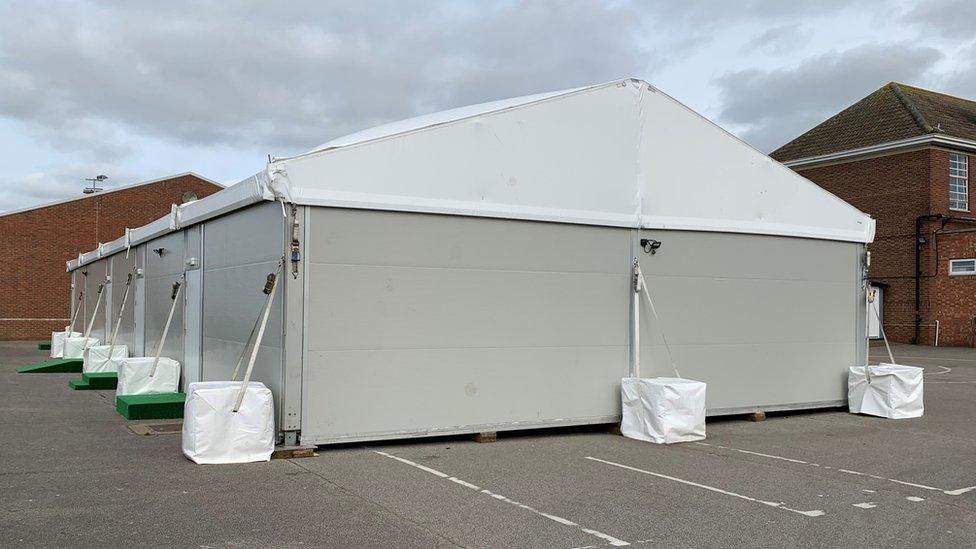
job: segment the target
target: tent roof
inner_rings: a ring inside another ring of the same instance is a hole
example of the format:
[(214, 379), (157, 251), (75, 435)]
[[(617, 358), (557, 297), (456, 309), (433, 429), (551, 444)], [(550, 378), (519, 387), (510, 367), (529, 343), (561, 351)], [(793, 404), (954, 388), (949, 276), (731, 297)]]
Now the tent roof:
[(131, 231), (130, 246), (263, 200), (279, 200), (305, 205), (433, 213), (629, 227), (750, 233), (862, 242), (873, 240), (875, 222), (867, 215), (742, 142), (642, 80), (628, 79), (609, 83), (482, 104), (409, 119), (341, 137), (294, 157), (272, 159), (266, 170), (199, 201), (175, 207), (171, 215)]
[(319, 151), (344, 147), (433, 127), (460, 120), (523, 106), (548, 99), (573, 93), (587, 88), (577, 88), (500, 100), (446, 110), (389, 123), (367, 129), (333, 139), (313, 149), (306, 154)]

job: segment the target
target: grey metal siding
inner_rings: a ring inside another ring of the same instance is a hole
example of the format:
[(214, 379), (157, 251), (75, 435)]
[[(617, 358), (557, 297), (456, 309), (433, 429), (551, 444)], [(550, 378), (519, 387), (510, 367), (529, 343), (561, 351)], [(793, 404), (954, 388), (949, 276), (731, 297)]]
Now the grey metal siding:
[(84, 318), (79, 319), (78, 325), (81, 328), (76, 331), (84, 333), (94, 317), (94, 322), (91, 329), (90, 337), (97, 338), (101, 344), (106, 340), (106, 313), (105, 315), (108, 287), (103, 288), (103, 294), (101, 303), (96, 312), (95, 305), (98, 300), (98, 286), (105, 283), (107, 261), (102, 258), (80, 268), (87, 273), (86, 281)]
[[(203, 229), (203, 243), (202, 374), (203, 381), (229, 379), (255, 322), (264, 307), (266, 295), (262, 291), (268, 274), (274, 271), (283, 251), (283, 219), (281, 205), (275, 202), (264, 202), (206, 222)], [(269, 387), (275, 395), (276, 425), (280, 425), (280, 399), (282, 383), (282, 295), (284, 284), (279, 284), (273, 307), (252, 376), (252, 381), (260, 381)]]
[[(111, 306), (108, 312), (110, 316), (110, 330), (114, 330), (125, 289), (127, 275), (133, 273), (133, 280), (130, 287), (125, 310), (123, 312), (119, 326), (116, 344), (127, 345), (132, 354), (134, 346), (135, 276), (134, 272), (135, 260), (135, 252), (130, 252), (126, 258), (126, 252), (120, 252), (107, 259), (111, 262), (112, 280)], [(111, 338), (111, 331), (107, 337)]]
[(641, 305), (641, 376), (675, 376), (666, 354), (661, 334), (668, 337), (681, 376), (707, 382), (709, 415), (757, 408), (795, 408), (843, 402), (846, 397), (846, 370), (858, 360), (859, 321), (859, 280), (857, 275), (862, 245), (853, 243), (759, 235), (674, 231), (641, 231), (641, 237), (659, 239), (663, 244), (656, 256), (639, 252), (642, 269), (662, 322), (656, 322), (646, 304)]
[[(184, 235), (179, 231), (158, 238), (144, 244), (145, 250), (145, 297), (146, 301), (145, 312), (145, 354), (153, 354), (160, 339), (172, 304), (171, 296), (173, 283), (180, 279), (183, 272), (184, 256)], [(161, 355), (176, 360), (182, 365), (184, 361), (184, 337), (183, 306), (177, 306), (173, 318)]]
[(629, 230), (586, 226), (403, 213), (311, 208), (306, 235), (307, 291), (302, 440), (310, 443), (468, 431), (474, 426), (506, 427), (608, 421), (619, 414), (619, 380), (628, 373), (628, 302), (630, 241)]

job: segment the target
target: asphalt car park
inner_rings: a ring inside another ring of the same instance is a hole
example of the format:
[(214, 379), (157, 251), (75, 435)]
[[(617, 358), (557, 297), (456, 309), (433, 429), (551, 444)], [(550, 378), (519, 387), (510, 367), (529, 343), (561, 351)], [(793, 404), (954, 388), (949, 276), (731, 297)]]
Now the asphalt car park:
[[(976, 546), (976, 351), (968, 349), (894, 346), (899, 362), (925, 367), (925, 416), (919, 419), (892, 420), (852, 415), (843, 410), (772, 414), (762, 423), (735, 417), (709, 420), (705, 442), (660, 446), (627, 439), (599, 427), (501, 433), (496, 443), (481, 444), (457, 437), (319, 448), (315, 457), (230, 466), (198, 466), (181, 457), (178, 429), (126, 421), (115, 413), (111, 391), (73, 392), (66, 385), (72, 374), (15, 374), (15, 367), (40, 359), (42, 354), (28, 343), (0, 343), (0, 545), (9, 546), (121, 545), (126, 544), (184, 546), (546, 547), (561, 548), (630, 546), (705, 547)], [(872, 359), (882, 359), (883, 347), (872, 347)]]

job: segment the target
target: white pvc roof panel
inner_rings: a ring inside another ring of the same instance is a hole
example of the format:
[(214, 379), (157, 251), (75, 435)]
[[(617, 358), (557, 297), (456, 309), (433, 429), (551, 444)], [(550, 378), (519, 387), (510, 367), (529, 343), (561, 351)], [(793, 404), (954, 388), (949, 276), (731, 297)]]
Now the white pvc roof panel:
[(130, 246), (134, 246), (166, 234), (172, 231), (171, 223), (172, 213), (141, 227), (135, 228), (130, 230)]
[(82, 253), (79, 257), (79, 266), (89, 264), (99, 259), (99, 251), (97, 247), (96, 249), (88, 252)]
[(644, 118), (641, 128), (639, 194), (641, 198), (641, 226), (648, 228), (677, 229), (766, 234), (862, 242), (873, 241), (875, 223), (873, 219), (837, 197), (748, 145), (664, 93), (647, 86), (641, 101)]
[(239, 209), (263, 200), (274, 200), (274, 196), (268, 188), (266, 172), (261, 172), (225, 189), (201, 199), (178, 206), (175, 210), (175, 222), (177, 227), (185, 227), (222, 214)]
[(504, 102), (505, 110), (467, 109), (463, 113), (480, 113), (450, 122), (439, 119), (438, 125), (422, 131), (411, 131), (277, 161), (272, 164), (272, 188), (298, 204), (496, 217), (632, 227), (638, 220), (635, 192), (638, 121), (633, 90), (620, 90), (614, 85), (581, 92), (577, 90), (531, 97), (518, 109), (515, 100)]
[(273, 161), (268, 170), (269, 185), (276, 194), (298, 204), (482, 216), (630, 227), (751, 233), (865, 242), (874, 240), (874, 220), (744, 143), (645, 82), (634, 79), (479, 105), (399, 122), (333, 140), (305, 154)]
[(452, 109), (385, 124), (336, 138), (313, 149), (309, 153), (323, 150), (348, 146), (429, 128), (463, 119), (506, 110), (512, 108), (518, 107), (586, 89), (582, 87), (573, 89), (557, 91), (495, 101)]
[(99, 253), (100, 257), (105, 257), (126, 249), (127, 243), (127, 236), (124, 235), (108, 243), (102, 244), (99, 248)]
[(175, 208), (171, 214), (130, 232), (131, 246), (263, 200), (280, 200), (306, 205), (451, 214), (611, 226), (750, 233), (860, 242), (873, 241), (875, 220), (750, 147), (644, 81), (629, 79), (610, 83), (486, 103), (400, 121), (337, 138), (299, 156), (272, 160), (266, 170), (208, 197)]

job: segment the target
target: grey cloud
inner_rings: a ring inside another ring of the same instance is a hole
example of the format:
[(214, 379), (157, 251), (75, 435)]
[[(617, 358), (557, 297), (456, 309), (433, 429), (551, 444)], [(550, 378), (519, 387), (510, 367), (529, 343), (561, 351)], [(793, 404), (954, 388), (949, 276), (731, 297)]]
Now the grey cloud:
[(740, 128), (739, 136), (756, 147), (769, 152), (890, 81), (918, 82), (944, 56), (936, 49), (903, 44), (867, 45), (840, 52), (816, 56), (804, 60), (794, 67), (769, 70), (752, 69), (728, 73), (715, 80), (721, 91), (722, 107), (718, 118), (720, 122)]
[(968, 60), (968, 63), (956, 67), (943, 77), (940, 85), (939, 90), (954, 95), (974, 100), (976, 100), (976, 41), (967, 47), (962, 51), (961, 58)]
[(748, 52), (758, 50), (768, 51), (777, 54), (787, 53), (792, 50), (796, 50), (807, 43), (813, 35), (812, 29), (804, 28), (799, 22), (770, 28), (748, 41), (743, 47), (743, 51)]
[(719, 0), (701, 0), (693, 2), (648, 2), (648, 8), (657, 15), (672, 21), (676, 20), (700, 26), (726, 25), (737, 22), (747, 21), (767, 23), (781, 21), (789, 21), (801, 18), (835, 16), (840, 11), (865, 7), (873, 10), (896, 4), (896, 0), (821, 0), (814, 2), (771, 0), (741, 0), (737, 1)]
[(105, 163), (76, 163), (63, 165), (17, 177), (0, 176), (0, 213), (20, 208), (27, 204), (39, 204), (82, 195), (82, 189), (90, 184), (83, 179), (104, 173), (112, 174), (111, 178), (98, 186), (107, 189), (137, 182), (135, 175), (123, 166)]
[(174, 2), (157, 9), (135, 2), (64, 6), (58, 10), (31, 10), (21, 3), (0, 14), (0, 116), (31, 122), (64, 142), (63, 134), (75, 131), (78, 121), (96, 120), (119, 125), (134, 133), (200, 145), (260, 146), (277, 153), (293, 153), (342, 134), (390, 120), (463, 104), (617, 78), (645, 66), (652, 57), (634, 43), (640, 16), (629, 3), (609, 6), (590, 2), (504, 2), (483, 10), (481, 4), (419, 2), (331, 3), (290, 2), (287, 9), (213, 2), (186, 7)]
[(925, 2), (919, 2), (902, 17), (905, 22), (919, 26), (925, 33), (923, 38), (927, 40), (949, 38), (957, 38), (972, 39), (976, 37), (976, 3), (971, 0), (929, 0)]

